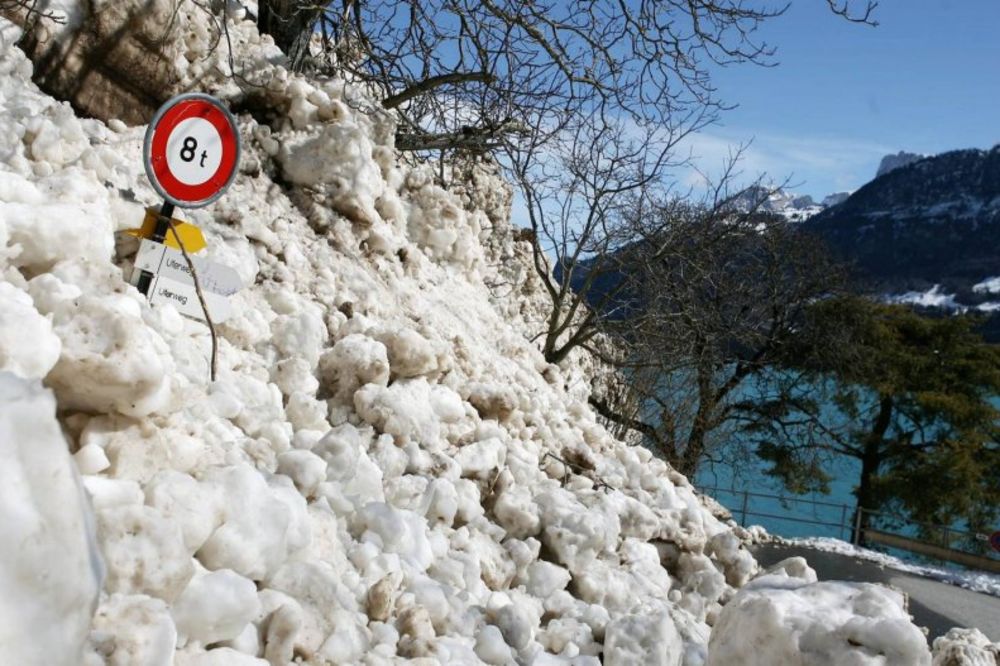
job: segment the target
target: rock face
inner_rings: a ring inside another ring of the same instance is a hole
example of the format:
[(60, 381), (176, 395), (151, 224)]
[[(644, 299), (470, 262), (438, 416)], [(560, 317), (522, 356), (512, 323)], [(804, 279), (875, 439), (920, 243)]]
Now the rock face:
[(829, 208), (840, 204), (847, 200), (851, 194), (850, 192), (838, 192), (825, 196), (820, 204), (825, 208)]
[(891, 171), (908, 165), (924, 158), (924, 155), (901, 151), (897, 153), (884, 156), (881, 161), (876, 174), (876, 178), (881, 176)]

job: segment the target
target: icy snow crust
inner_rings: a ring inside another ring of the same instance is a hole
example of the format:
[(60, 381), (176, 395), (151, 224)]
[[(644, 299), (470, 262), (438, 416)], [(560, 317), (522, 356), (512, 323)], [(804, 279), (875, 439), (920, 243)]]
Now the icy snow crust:
[[(206, 233), (208, 257), (236, 268), (247, 287), (233, 298), (234, 316), (220, 327), (219, 379), (208, 384), (208, 330), (166, 306), (153, 309), (124, 279), (135, 243), (115, 233), (138, 224), (155, 197), (141, 171), (142, 128), (75, 118), (69, 106), (43, 95), (30, 81), (31, 65), (14, 45), (18, 29), (0, 21), (0, 371), (0, 425), (7, 428), (28, 399), (38, 428), (4, 436), (3, 503), (8, 534), (30, 529), (34, 512), (61, 529), (33, 552), (30, 575), (0, 578), (0, 663), (56, 665), (437, 664), (704, 664), (714, 623), (743, 623), (732, 597), (758, 570), (735, 528), (716, 519), (685, 480), (645, 450), (612, 439), (586, 405), (589, 382), (585, 360), (549, 366), (530, 342), (546, 302), (508, 225), (509, 191), (486, 164), (452, 169), (450, 191), (435, 184), (431, 171), (396, 160), (391, 117), (361, 112), (364, 93), (340, 81), (310, 82), (287, 75), (277, 50), (246, 21), (231, 27), (237, 54), (276, 118), (268, 125), (240, 117), (246, 156), (230, 193), (210, 208), (187, 213)], [(930, 657), (894, 595), (868, 592), (877, 601), (857, 609), (856, 590), (830, 587), (820, 597), (856, 630), (851, 636), (885, 664), (924, 663)], [(205, 18), (189, 2), (178, 13), (177, 69), (211, 74), (202, 87), (228, 99), (240, 96), (221, 50), (209, 55)], [(758, 587), (752, 593), (777, 608), (768, 636), (807, 631), (819, 641), (829, 629), (815, 612), (796, 615), (818, 595), (804, 589)], [(88, 496), (104, 571), (93, 562), (84, 501), (58, 444), (61, 425)], [(758, 647), (736, 635), (711, 637), (740, 658), (711, 657), (713, 664), (738, 663)], [(20, 550), (14, 538), (0, 543), (1, 570), (8, 573)], [(54, 466), (44, 491), (18, 495), (16, 489), (38, 485), (43, 464)], [(49, 393), (23, 388), (40, 379), (59, 407), (57, 424)], [(901, 628), (892, 638), (875, 635), (885, 621)], [(95, 614), (89, 606), (104, 573)]]
[(841, 540), (827, 537), (779, 539), (779, 542), (796, 545), (808, 548), (841, 554), (874, 562), (892, 569), (911, 573), (948, 583), (974, 591), (1000, 597), (1000, 576), (968, 570), (951, 569), (908, 563), (888, 554), (863, 548)]

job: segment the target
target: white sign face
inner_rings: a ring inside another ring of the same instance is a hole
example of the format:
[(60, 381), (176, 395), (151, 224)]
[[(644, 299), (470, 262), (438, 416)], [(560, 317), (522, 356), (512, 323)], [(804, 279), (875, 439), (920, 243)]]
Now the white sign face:
[(181, 121), (171, 130), (167, 140), (166, 157), (170, 171), (177, 180), (186, 185), (199, 185), (207, 181), (216, 173), (222, 160), (222, 138), (214, 125), (203, 118), (193, 117)]
[[(142, 239), (134, 264), (136, 268), (186, 284), (193, 285), (194, 281), (182, 252), (147, 239)], [(191, 256), (202, 290), (226, 296), (236, 293), (242, 286), (239, 276), (233, 268), (198, 257)]]
[[(182, 283), (163, 276), (155, 276), (149, 288), (149, 302), (154, 305), (163, 304), (169, 304), (176, 308), (181, 314), (198, 320), (205, 321), (204, 313), (195, 289), (193, 285)], [(227, 297), (203, 290), (207, 308), (213, 323), (218, 323), (230, 318), (231, 310)]]

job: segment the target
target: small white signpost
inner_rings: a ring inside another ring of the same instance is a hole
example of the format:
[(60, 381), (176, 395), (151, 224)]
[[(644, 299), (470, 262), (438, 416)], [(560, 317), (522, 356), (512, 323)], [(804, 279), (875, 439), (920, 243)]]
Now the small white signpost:
[[(199, 302), (190, 269), (181, 252), (144, 238), (135, 259), (135, 270), (148, 272), (153, 276), (149, 286), (148, 295), (151, 304), (169, 303), (185, 315), (205, 322), (205, 316)], [(229, 267), (198, 257), (190, 257), (195, 267), (209, 313), (213, 322), (225, 321), (232, 312), (227, 298), (241, 289), (242, 285), (236, 271)]]
[[(205, 322), (205, 316), (194, 286), (162, 276), (154, 276), (150, 286), (148, 295), (150, 304), (171, 304), (182, 314)], [(231, 316), (231, 308), (227, 297), (203, 290), (203, 294), (206, 305), (213, 322), (223, 322)]]
[[(182, 252), (143, 238), (135, 260), (135, 267), (144, 271), (190, 285), (195, 285), (189, 267)], [(243, 288), (239, 276), (233, 268), (195, 256), (190, 256), (203, 290), (225, 296), (231, 295)]]

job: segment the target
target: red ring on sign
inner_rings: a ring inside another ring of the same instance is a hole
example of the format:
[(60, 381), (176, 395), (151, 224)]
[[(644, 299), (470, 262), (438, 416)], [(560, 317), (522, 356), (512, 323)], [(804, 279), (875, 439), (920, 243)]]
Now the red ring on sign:
[[(153, 172), (161, 187), (175, 199), (185, 202), (199, 202), (210, 198), (225, 186), (235, 166), (237, 155), (237, 138), (226, 114), (214, 105), (198, 99), (193, 99), (180, 102), (168, 110), (156, 125), (151, 143), (150, 158)], [(219, 134), (222, 148), (220, 163), (215, 173), (202, 183), (195, 185), (189, 185), (181, 182), (170, 171), (166, 155), (167, 142), (174, 128), (181, 122), (189, 118), (201, 118), (211, 123)]]

